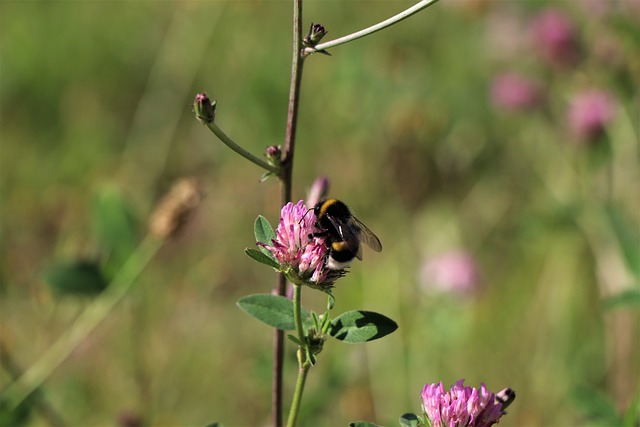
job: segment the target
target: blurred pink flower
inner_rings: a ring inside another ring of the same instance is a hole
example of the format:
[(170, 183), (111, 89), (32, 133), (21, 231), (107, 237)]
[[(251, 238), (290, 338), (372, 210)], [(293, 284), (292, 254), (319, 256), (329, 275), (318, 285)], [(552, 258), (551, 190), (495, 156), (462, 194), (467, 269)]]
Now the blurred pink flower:
[(534, 44), (543, 58), (553, 65), (563, 67), (575, 65), (579, 59), (580, 55), (577, 34), (572, 23), (566, 15), (559, 10), (550, 8), (543, 11), (533, 18), (531, 22), (531, 30)]
[(329, 186), (329, 182), (328, 178), (324, 176), (320, 176), (315, 180), (310, 189), (307, 200), (307, 205), (310, 209), (314, 208), (317, 203), (321, 200), (324, 199), (328, 191)]
[(506, 110), (511, 111), (519, 110), (523, 111), (534, 108), (539, 104), (541, 97), (539, 86), (531, 80), (517, 73), (503, 73), (495, 77), (491, 84), (490, 91), (491, 98), (494, 104)]
[(568, 126), (573, 135), (582, 140), (591, 140), (601, 135), (605, 129), (606, 125), (612, 121), (615, 115), (616, 103), (612, 96), (606, 92), (598, 90), (591, 90), (576, 95), (570, 102), (568, 113)]
[(435, 291), (455, 293), (464, 295), (473, 293), (479, 285), (480, 281), (480, 277), (476, 263), (473, 257), (469, 254), (463, 251), (450, 251), (438, 255), (427, 260), (422, 266), (419, 273), (419, 281), (423, 289), (427, 291)]
[(423, 409), (431, 427), (488, 427), (499, 422), (502, 415), (502, 404), (495, 399), (495, 394), (490, 392), (483, 383), (479, 389), (463, 386), (464, 378), (452, 385), (451, 390), (445, 391), (442, 383), (426, 384), (422, 391)]

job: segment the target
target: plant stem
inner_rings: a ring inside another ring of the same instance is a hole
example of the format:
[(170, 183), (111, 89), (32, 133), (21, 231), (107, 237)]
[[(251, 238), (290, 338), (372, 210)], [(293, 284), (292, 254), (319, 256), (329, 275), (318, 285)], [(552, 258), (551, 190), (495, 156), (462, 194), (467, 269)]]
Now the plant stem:
[[(37, 389), (30, 396), (31, 399), (30, 404), (39, 411), (41, 416), (53, 427), (61, 427), (67, 425), (60, 414), (49, 404), (42, 393), (42, 389)], [(24, 373), (2, 341), (0, 341), (0, 360), (4, 368), (14, 380), (19, 378)]]
[(305, 335), (302, 324), (301, 309), (301, 291), (302, 285), (294, 284), (293, 300), (294, 316), (294, 323), (296, 328), (296, 332), (300, 341), (301, 342), (305, 342)]
[(34, 392), (53, 372), (107, 316), (112, 309), (126, 294), (144, 268), (162, 245), (162, 241), (153, 236), (149, 235), (138, 247), (123, 266), (106, 290), (90, 305), (83, 312), (74, 323), (22, 376), (12, 383), (4, 390), (2, 397), (8, 400), (11, 409), (15, 408), (22, 401)]
[(314, 48), (310, 47), (304, 49), (304, 54), (307, 55), (315, 52), (324, 50), (344, 44), (371, 34), (393, 25), (432, 5), (439, 0), (423, 0), (413, 6), (386, 20), (374, 25), (359, 31), (343, 37), (322, 43), (317, 44)]
[[(283, 386), (282, 381), (283, 375), (284, 353), (284, 331), (279, 329), (274, 329), (274, 351), (273, 349), (274, 358), (272, 388), (272, 408), (273, 426), (278, 427), (282, 426), (282, 394)], [(287, 281), (283, 273), (278, 274), (278, 295), (285, 296)]]
[[(285, 141), (282, 169), (280, 176), (281, 198), (281, 207), (292, 200), (292, 175), (295, 143), (303, 63), (302, 52), (302, 0), (293, 0), (293, 52), (291, 78)], [(282, 393), (284, 350), (284, 331), (275, 328), (274, 335), (274, 354), (272, 410), (273, 422), (274, 427), (280, 427), (282, 423)], [(281, 273), (278, 277), (277, 291), (279, 296), (286, 296), (286, 290), (287, 282), (285, 276)]]
[(306, 379), (310, 366), (309, 362), (304, 362), (302, 366), (300, 366), (291, 408), (289, 414), (288, 422), (287, 423), (287, 427), (294, 427), (296, 424), (298, 414), (303, 390), (305, 385)]
[(286, 131), (284, 157), (283, 161), (285, 169), (285, 177), (289, 176), (287, 181), (291, 182), (291, 174), (293, 166), (293, 162), (299, 105), (303, 66), (304, 59), (302, 55), (302, 0), (294, 0), (293, 23), (293, 47), (292, 68), (290, 84), (290, 90)]
[(232, 140), (229, 136), (225, 134), (219, 126), (213, 121), (211, 122), (205, 123), (208, 128), (226, 145), (234, 151), (246, 159), (274, 174), (279, 175), (281, 171), (276, 167), (271, 165), (267, 162), (257, 157), (243, 148)]
[[(307, 349), (299, 346), (298, 351), (299, 371), (291, 407), (287, 424), (287, 427), (291, 427), (295, 426), (306, 379), (310, 366), (306, 353)], [(294, 320), (298, 338), (302, 343), (306, 340), (302, 324), (301, 311), (301, 285), (294, 284), (293, 302), (294, 310)]]

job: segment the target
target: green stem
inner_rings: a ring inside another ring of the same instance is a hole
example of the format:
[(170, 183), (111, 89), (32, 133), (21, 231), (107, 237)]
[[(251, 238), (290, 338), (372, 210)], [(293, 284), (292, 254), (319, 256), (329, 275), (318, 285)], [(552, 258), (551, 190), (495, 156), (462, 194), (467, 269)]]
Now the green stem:
[(9, 401), (10, 409), (13, 409), (36, 390), (64, 361), (82, 342), (107, 316), (116, 304), (124, 297), (144, 268), (162, 245), (162, 241), (153, 236), (148, 236), (138, 247), (123, 266), (106, 290), (89, 306), (85, 310), (55, 343), (19, 378), (8, 386), (1, 396)]
[(268, 171), (278, 175), (281, 173), (280, 169), (257, 157), (243, 148), (232, 140), (229, 136), (225, 134), (219, 126), (214, 121), (205, 123), (208, 128), (226, 145), (234, 151), (246, 159), (263, 168)]
[(303, 390), (305, 385), (307, 375), (310, 367), (309, 363), (305, 361), (302, 366), (300, 366), (295, 390), (287, 424), (287, 427), (294, 427), (296, 424), (298, 414)]
[(323, 43), (318, 44), (314, 47), (309, 47), (304, 49), (304, 54), (306, 55), (341, 45), (358, 39), (376, 32), (393, 25), (409, 17), (434, 4), (440, 0), (423, 0), (413, 6), (386, 20), (372, 26), (346, 36)]
[(294, 322), (298, 338), (301, 342), (305, 342), (305, 334), (303, 329), (301, 311), (301, 291), (302, 285), (294, 284), (293, 300), (294, 318)]
[[(306, 353), (307, 349), (303, 347), (298, 347), (298, 357), (299, 367), (298, 376), (287, 423), (287, 427), (291, 427), (295, 426), (306, 379), (310, 366)], [(302, 323), (301, 308), (301, 293), (302, 285), (294, 284), (293, 302), (294, 312), (294, 321), (298, 338), (301, 342), (305, 342), (306, 340)]]
[[(40, 413), (41, 417), (45, 419), (52, 427), (61, 427), (68, 425), (54, 407), (49, 404), (45, 397), (42, 389), (40, 389), (31, 394), (31, 403)], [(3, 367), (13, 379), (18, 379), (23, 373), (22, 369), (13, 358), (7, 347), (0, 340), (0, 360)]]

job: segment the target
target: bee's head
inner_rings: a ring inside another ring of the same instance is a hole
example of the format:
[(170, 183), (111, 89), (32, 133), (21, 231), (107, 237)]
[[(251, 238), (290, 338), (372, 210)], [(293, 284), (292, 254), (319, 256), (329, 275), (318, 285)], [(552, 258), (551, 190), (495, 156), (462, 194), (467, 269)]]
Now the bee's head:
[(325, 205), (327, 201), (326, 199), (322, 199), (317, 203), (313, 209), (316, 216), (317, 217), (319, 216), (322, 209), (323, 205)]
[(314, 208), (314, 212), (316, 217), (320, 218), (327, 214), (332, 215), (342, 215), (350, 213), (348, 209), (344, 203), (336, 199), (326, 199), (320, 201)]

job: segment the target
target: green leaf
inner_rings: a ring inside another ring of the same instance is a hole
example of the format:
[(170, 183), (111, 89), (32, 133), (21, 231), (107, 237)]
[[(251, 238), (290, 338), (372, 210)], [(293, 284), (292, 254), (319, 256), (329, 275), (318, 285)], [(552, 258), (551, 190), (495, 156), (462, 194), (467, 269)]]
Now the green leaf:
[(606, 212), (611, 225), (618, 241), (622, 254), (629, 269), (636, 278), (640, 278), (640, 239), (638, 239), (638, 231), (637, 227), (632, 227), (620, 211), (612, 203), (606, 207)]
[(317, 356), (314, 354), (307, 351), (306, 353), (307, 355), (307, 360), (311, 366), (315, 366), (317, 363)]
[(268, 221), (261, 215), (255, 220), (254, 229), (255, 238), (257, 242), (264, 243), (270, 245), (272, 244), (272, 240), (275, 239), (276, 235), (272, 227)]
[(413, 413), (406, 413), (402, 415), (401, 415), (399, 419), (400, 426), (403, 427), (417, 427), (420, 423), (419, 419), (417, 415)]
[[(236, 303), (241, 309), (251, 316), (264, 323), (275, 328), (286, 330), (294, 330), (295, 326), (293, 312), (293, 302), (289, 299), (282, 296), (267, 294), (254, 294), (243, 297)], [(303, 309), (301, 314), (303, 319), (309, 316)]]
[(328, 333), (335, 338), (350, 343), (357, 343), (371, 341), (385, 336), (395, 331), (398, 326), (393, 320), (379, 313), (362, 310), (357, 310), (344, 313), (332, 320)]
[(108, 283), (103, 274), (100, 268), (96, 263), (89, 261), (79, 261), (71, 263), (60, 264), (53, 267), (45, 273), (45, 279), (56, 293), (61, 294), (88, 295), (94, 295), (99, 293), (107, 287)]
[(249, 248), (245, 248), (245, 252), (249, 257), (258, 262), (267, 265), (276, 269), (276, 270), (280, 270), (281, 267), (276, 260), (265, 253), (255, 249)]
[(266, 181), (267, 180), (272, 177), (277, 177), (278, 175), (273, 172), (265, 172), (261, 177), (259, 182), (261, 183)]
[(299, 338), (291, 334), (287, 334), (288, 339), (289, 339), (297, 345), (301, 347), (303, 347), (306, 345), (298, 339)]
[(349, 427), (380, 427), (380, 426), (374, 423), (363, 421), (354, 421), (356, 422), (351, 422), (349, 425)]
[(327, 304), (327, 310), (330, 311), (332, 310), (335, 304), (335, 298), (332, 294), (330, 289), (324, 292), (328, 295)]
[(109, 186), (101, 190), (93, 204), (92, 213), (92, 222), (93, 230), (102, 248), (109, 256), (109, 269), (116, 271), (135, 249), (137, 240), (137, 225), (130, 207), (117, 187)]
[(636, 309), (636, 310), (640, 309), (640, 288), (635, 287), (625, 290), (615, 295), (609, 297), (604, 300), (604, 305), (605, 309), (610, 310), (626, 308)]

